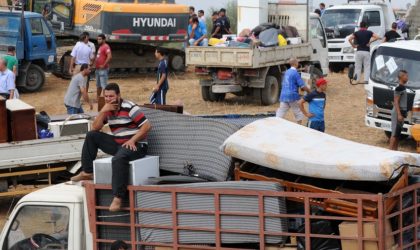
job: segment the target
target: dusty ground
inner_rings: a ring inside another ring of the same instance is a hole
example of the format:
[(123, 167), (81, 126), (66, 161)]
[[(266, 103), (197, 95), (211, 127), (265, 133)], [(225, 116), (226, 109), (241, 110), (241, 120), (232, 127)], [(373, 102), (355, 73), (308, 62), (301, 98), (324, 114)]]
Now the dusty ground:
[[(350, 86), (345, 74), (331, 74), (327, 77), (329, 84), (327, 93), (326, 120), (326, 133), (358, 142), (387, 148), (387, 139), (382, 131), (369, 128), (364, 125), (365, 97), (363, 86)], [(185, 111), (193, 115), (202, 114), (220, 114), (241, 113), (246, 114), (272, 112), (277, 109), (278, 104), (270, 106), (260, 106), (258, 102), (250, 101), (246, 98), (229, 95), (225, 102), (219, 103), (204, 102), (201, 97), (200, 89), (197, 78), (190, 71), (184, 74), (170, 75), (170, 89), (167, 96), (168, 104), (183, 102)], [(29, 94), (21, 94), (21, 99), (35, 107), (38, 112), (43, 110), (52, 115), (65, 113), (63, 102), (64, 95), (69, 81), (60, 79), (50, 75), (47, 79), (46, 84), (40, 92)], [(155, 78), (153, 74), (110, 80), (120, 84), (123, 97), (140, 104), (148, 102), (152, 87), (155, 83)], [(2, 199), (0, 203), (0, 229), (3, 224), (12, 199)], [(415, 143), (411, 140), (406, 140), (401, 143), (401, 150), (415, 152)], [(91, 81), (91, 86), (89, 90), (91, 98), (95, 98), (96, 92), (95, 83)], [(288, 119), (292, 118), (289, 113)]]

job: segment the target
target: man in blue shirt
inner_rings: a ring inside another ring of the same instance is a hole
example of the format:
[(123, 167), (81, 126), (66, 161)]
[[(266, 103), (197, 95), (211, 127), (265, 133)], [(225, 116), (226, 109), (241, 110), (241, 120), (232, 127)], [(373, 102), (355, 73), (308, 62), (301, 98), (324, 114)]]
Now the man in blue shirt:
[(208, 46), (207, 29), (205, 23), (200, 21), (199, 20), (197, 16), (191, 16), (189, 20), (188, 32), (189, 40), (189, 45), (192, 46)]
[(297, 70), (299, 63), (296, 58), (292, 58), (288, 61), (291, 67), (285, 72), (282, 83), (282, 87), (280, 97), (280, 106), (276, 113), (276, 116), (282, 118), (285, 116), (289, 109), (292, 109), (295, 119), (298, 124), (301, 124), (304, 117), (304, 115), (300, 109), (299, 104), (300, 97), (299, 92), (299, 88), (309, 93), (310, 89), (306, 86), (299, 73)]
[(5, 60), (1, 58), (0, 59), (0, 96), (4, 97), (6, 99), (12, 99), (14, 98), (15, 84), (15, 76), (12, 71), (7, 68), (7, 64)]
[[(303, 112), (305, 116), (309, 118), (308, 121), (308, 127), (321, 132), (325, 132), (324, 112), (326, 103), (326, 96), (325, 92), (327, 88), (327, 81), (323, 78), (319, 78), (316, 83), (316, 90), (315, 90), (308, 94), (299, 101), (301, 111)], [(305, 110), (304, 105), (305, 101), (309, 103), (309, 113)]]

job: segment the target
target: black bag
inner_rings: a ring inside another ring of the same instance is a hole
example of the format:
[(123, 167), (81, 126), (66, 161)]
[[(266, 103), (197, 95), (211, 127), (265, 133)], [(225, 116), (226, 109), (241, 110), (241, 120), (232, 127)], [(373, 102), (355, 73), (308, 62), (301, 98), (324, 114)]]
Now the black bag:
[(38, 114), (36, 114), (36, 118), (37, 128), (38, 130), (47, 129), (48, 129), (48, 123), (52, 122), (49, 116), (45, 111), (42, 111)]
[[(311, 244), (310, 249), (323, 250), (341, 250), (341, 245), (339, 240), (335, 239), (315, 238), (311, 238)], [(329, 221), (318, 221), (311, 223), (311, 234), (318, 234), (331, 235), (335, 233), (331, 224)], [(305, 237), (297, 237), (297, 246), (298, 250), (305, 250)], [(305, 226), (304, 224), (298, 229), (298, 233), (305, 233)]]

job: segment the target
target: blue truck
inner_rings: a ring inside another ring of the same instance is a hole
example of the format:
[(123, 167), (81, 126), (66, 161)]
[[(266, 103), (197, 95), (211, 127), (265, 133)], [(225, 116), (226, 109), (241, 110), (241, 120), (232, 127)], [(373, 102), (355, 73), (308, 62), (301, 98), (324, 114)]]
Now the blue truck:
[(16, 79), (16, 86), (21, 90), (25, 92), (34, 92), (40, 90), (44, 84), (45, 80), (45, 70), (52, 69), (56, 62), (56, 39), (51, 27), (44, 17), (40, 13), (12, 10), (4, 10), (0, 12), (0, 57), (6, 54), (8, 46), (15, 46), (16, 50), (16, 57), (19, 63)]

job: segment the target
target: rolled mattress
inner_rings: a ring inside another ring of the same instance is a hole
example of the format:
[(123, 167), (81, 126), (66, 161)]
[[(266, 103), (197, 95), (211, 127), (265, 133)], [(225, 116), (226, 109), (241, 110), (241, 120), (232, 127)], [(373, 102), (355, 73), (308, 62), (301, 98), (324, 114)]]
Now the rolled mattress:
[[(254, 190), (261, 191), (283, 191), (283, 188), (278, 183), (251, 181), (236, 181), (232, 182), (220, 182), (173, 185), (168, 185), (164, 187), (177, 187), (193, 189), (197, 188)], [(258, 196), (246, 196), (228, 195), (222, 194), (220, 197), (220, 212), (259, 213)], [(197, 194), (179, 193), (177, 196), (177, 210), (214, 211), (215, 207), (215, 203), (214, 195), (210, 194)], [(136, 207), (148, 209), (172, 209), (172, 198), (170, 192), (153, 192), (141, 191), (136, 193)], [(259, 231), (259, 220), (258, 216), (253, 216), (221, 215), (221, 229)], [(178, 225), (193, 228), (205, 228), (215, 230), (216, 224), (216, 217), (212, 214), (179, 213), (177, 219)], [(178, 230), (178, 241), (182, 244), (214, 244), (216, 240), (216, 236), (215, 232), (207, 231)], [(141, 241), (150, 242), (173, 243), (173, 231), (170, 229), (164, 229), (141, 227), (137, 235)], [(137, 212), (137, 223), (147, 225), (164, 226), (173, 227), (172, 213), (150, 212), (141, 212)], [(222, 232), (220, 241), (224, 244), (243, 243), (259, 243), (259, 234), (243, 234)], [(284, 197), (264, 197), (264, 212), (267, 214), (286, 214), (286, 206)], [(287, 232), (287, 219), (281, 218), (266, 217), (264, 225), (267, 232)], [(265, 236), (265, 241), (270, 244), (285, 243), (286, 237), (282, 236)]]
[[(222, 145), (222, 149), (226, 155), (273, 169), (298, 175), (320, 178), (343, 180), (372, 181), (384, 181), (397, 176), (394, 171), (404, 164), (420, 166), (420, 154), (400, 152), (354, 142), (316, 131), (280, 118), (268, 118), (253, 122), (230, 136)], [(413, 167), (410, 171), (419, 171)]]

